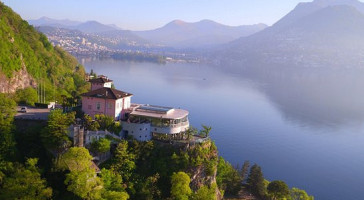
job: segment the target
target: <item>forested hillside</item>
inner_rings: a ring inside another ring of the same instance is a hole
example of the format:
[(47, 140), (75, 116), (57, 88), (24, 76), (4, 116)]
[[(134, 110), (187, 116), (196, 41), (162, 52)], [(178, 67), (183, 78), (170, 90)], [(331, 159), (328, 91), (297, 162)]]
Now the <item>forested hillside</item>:
[(53, 100), (55, 94), (57, 98), (63, 95), (69, 96), (74, 90), (78, 93), (83, 92), (86, 86), (84, 79), (84, 71), (83, 67), (79, 65), (76, 59), (62, 49), (57, 47), (53, 47), (44, 34), (38, 32), (10, 8), (0, 2), (0, 92), (6, 92), (13, 93), (17, 89), (23, 89), (28, 86), (35, 88), (41, 84), (45, 91), (47, 100)]

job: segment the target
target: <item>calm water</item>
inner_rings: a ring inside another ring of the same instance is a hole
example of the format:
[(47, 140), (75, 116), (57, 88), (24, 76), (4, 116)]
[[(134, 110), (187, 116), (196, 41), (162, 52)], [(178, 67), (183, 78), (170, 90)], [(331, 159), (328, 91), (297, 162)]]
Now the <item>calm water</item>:
[(216, 67), (187, 64), (177, 64), (159, 65), (147, 63), (130, 63), (112, 60), (81, 59), (87, 70), (92, 69), (99, 74), (107, 75), (113, 80), (117, 89), (133, 93), (132, 102), (178, 107), (190, 110), (190, 121), (193, 126), (200, 127), (202, 123), (213, 127), (212, 136), (218, 146), (220, 154), (230, 162), (234, 164), (242, 164), (246, 159), (262, 166), (265, 177), (269, 180), (284, 180), (292, 187), (302, 188), (319, 200), (364, 200), (364, 71), (352, 71), (346, 70), (336, 71), (314, 70), (264, 70), (254, 73), (242, 72), (238, 74), (224, 72)]

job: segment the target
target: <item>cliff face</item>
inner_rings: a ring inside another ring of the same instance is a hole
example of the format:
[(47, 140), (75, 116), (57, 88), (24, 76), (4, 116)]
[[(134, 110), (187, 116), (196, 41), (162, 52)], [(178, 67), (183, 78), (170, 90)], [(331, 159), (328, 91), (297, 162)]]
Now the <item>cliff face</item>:
[(24, 63), (22, 59), (21, 60), (21, 69), (17, 71), (13, 72), (13, 74), (10, 78), (6, 77), (6, 75), (1, 73), (1, 70), (0, 73), (0, 93), (13, 93), (18, 89), (23, 89), (29, 87), (31, 87), (36, 88), (37, 86), (35, 79), (29, 74)]
[(200, 146), (193, 147), (189, 151), (196, 155), (195, 153), (197, 152), (201, 152), (202, 149), (203, 154), (197, 154), (197, 157), (202, 159), (204, 160), (203, 164), (195, 167), (192, 167), (189, 171), (190, 176), (191, 180), (191, 184), (190, 185), (192, 190), (196, 191), (203, 186), (209, 186), (216, 185), (216, 192), (215, 190), (217, 200), (218, 200), (222, 199), (222, 195), (218, 187), (217, 186), (216, 178), (217, 172), (217, 168), (218, 152), (215, 145), (210, 141), (206, 142)]

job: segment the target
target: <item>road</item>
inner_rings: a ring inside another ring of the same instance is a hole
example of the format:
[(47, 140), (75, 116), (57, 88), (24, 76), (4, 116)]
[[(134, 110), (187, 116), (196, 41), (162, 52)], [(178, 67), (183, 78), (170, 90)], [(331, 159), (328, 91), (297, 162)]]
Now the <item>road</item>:
[(48, 118), (49, 112), (50, 114), (50, 109), (37, 108), (27, 107), (27, 112), (25, 113), (20, 112), (20, 109), (24, 106), (17, 106), (17, 114), (15, 115), (15, 119), (19, 119), (36, 120), (47, 120)]

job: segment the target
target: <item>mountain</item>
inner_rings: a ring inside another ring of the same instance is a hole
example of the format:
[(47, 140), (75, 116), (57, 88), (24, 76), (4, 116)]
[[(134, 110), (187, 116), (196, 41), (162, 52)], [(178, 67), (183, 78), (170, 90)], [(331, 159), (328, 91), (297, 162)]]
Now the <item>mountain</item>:
[(53, 19), (46, 17), (41, 17), (41, 18), (34, 20), (28, 20), (28, 23), (34, 26), (48, 26), (61, 27), (65, 27), (76, 26), (82, 23), (83, 22), (73, 21), (66, 19), (61, 20)]
[(81, 92), (85, 91), (86, 84), (84, 80), (84, 70), (75, 58), (60, 48), (52, 46), (45, 35), (38, 32), (34, 27), (30, 25), (11, 9), (0, 2), (0, 11), (1, 9), (0, 21), (0, 92), (12, 93), (19, 89), (23, 89), (27, 87), (31, 87), (35, 88), (41, 84), (46, 94), (46, 101), (54, 100), (56, 97), (60, 100), (61, 95), (70, 96), (73, 91), (77, 91)]
[(97, 33), (87, 33), (77, 30), (47, 26), (41, 26), (36, 29), (45, 34), (54, 45), (58, 45), (67, 51), (75, 55), (87, 53), (91, 54), (104, 52), (116, 50), (127, 49), (129, 50), (137, 48), (141, 48), (148, 44), (148, 42), (132, 33), (131, 31), (123, 30), (114, 30)]
[(96, 21), (87, 21), (87, 22), (79, 24), (78, 26), (73, 27), (69, 27), (70, 29), (74, 29), (87, 33), (98, 33), (117, 30), (119, 29), (114, 27), (116, 26), (106, 25), (102, 24)]
[(141, 37), (154, 43), (180, 48), (196, 48), (203, 47), (214, 46), (226, 43), (234, 40), (238, 38), (247, 36), (253, 34), (262, 30), (266, 28), (267, 26), (263, 24), (252, 25), (242, 26), (235, 26), (237, 27), (223, 25), (210, 20), (204, 20), (194, 23), (190, 23), (179, 20), (175, 20), (160, 28), (154, 30), (144, 31), (135, 31), (134, 33)]
[(63, 20), (59, 20), (53, 19), (46, 17), (42, 17), (42, 18), (35, 20), (28, 20), (29, 24), (30, 24), (37, 27), (40, 26), (47, 26), (59, 28), (64, 28), (68, 29), (77, 30), (87, 33), (98, 33), (102, 32), (120, 30), (120, 28), (113, 24), (112, 25), (108, 25), (102, 24), (96, 21), (92, 21), (82, 22), (72, 21), (67, 19)]
[(283, 18), (276, 23), (275, 26), (281, 26), (288, 25), (293, 22), (300, 19), (301, 18), (313, 13), (321, 9), (331, 6), (345, 5), (354, 7), (355, 8), (359, 11), (364, 13), (364, 4), (360, 2), (357, 0), (316, 0), (312, 2), (299, 3), (293, 11), (292, 11)]
[(317, 0), (310, 3), (301, 3), (292, 11), (271, 27), (251, 36), (233, 41), (224, 49), (216, 53), (224, 62), (237, 63), (243, 64), (268, 66), (276, 65), (329, 67), (363, 67), (364, 61), (363, 57), (364, 53), (364, 14), (362, 10), (364, 4), (358, 1), (352, 0), (343, 1), (331, 0)]

